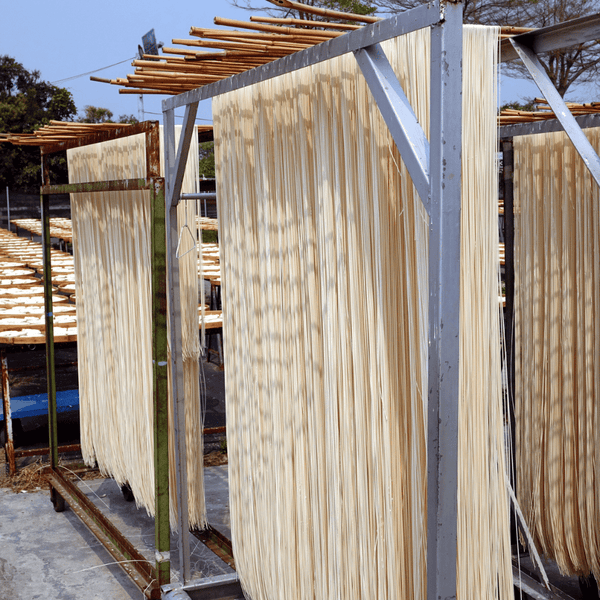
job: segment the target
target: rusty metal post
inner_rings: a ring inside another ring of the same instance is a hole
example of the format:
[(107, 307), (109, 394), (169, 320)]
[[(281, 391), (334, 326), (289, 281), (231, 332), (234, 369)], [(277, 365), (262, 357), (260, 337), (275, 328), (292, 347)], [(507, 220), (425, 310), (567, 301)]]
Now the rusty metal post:
[(6, 439), (5, 448), (6, 458), (9, 465), (9, 471), (10, 475), (14, 475), (16, 471), (16, 467), (12, 421), (10, 401), (10, 386), (9, 382), (7, 361), (5, 351), (1, 349), (0, 354), (0, 359), (3, 399), (3, 405)]
[(150, 184), (151, 218), (152, 288), (152, 348), (153, 370), (153, 420), (155, 491), (155, 519), (156, 577), (159, 587), (170, 582), (170, 533), (169, 510), (168, 403), (167, 302), (167, 265), (166, 242), (165, 201), (165, 179), (160, 177), (160, 150), (158, 123), (155, 128), (146, 133), (146, 153), (147, 179)]

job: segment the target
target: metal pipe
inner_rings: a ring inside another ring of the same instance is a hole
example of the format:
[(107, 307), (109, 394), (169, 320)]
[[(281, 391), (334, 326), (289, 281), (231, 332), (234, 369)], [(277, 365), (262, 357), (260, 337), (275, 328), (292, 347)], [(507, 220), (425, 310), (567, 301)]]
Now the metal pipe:
[[(202, 192), (198, 193), (184, 193), (180, 194), (180, 200), (216, 200), (217, 198), (216, 192)], [(205, 209), (206, 211), (206, 206)]]
[(9, 466), (9, 472), (11, 476), (15, 474), (16, 470), (16, 466), (14, 445), (11, 408), (10, 401), (10, 387), (7, 362), (5, 351), (1, 349), (0, 354), (1, 373), (3, 396), (3, 402), (4, 420), (6, 436), (5, 451)]
[(192, 600), (190, 596), (184, 591), (180, 588), (176, 588), (163, 594), (162, 596), (163, 600)]
[[(50, 462), (54, 470), (58, 465), (57, 407), (56, 398), (55, 364), (54, 343), (53, 316), (51, 269), (51, 245), (49, 203), (50, 195), (42, 193), (41, 198), (42, 239), (43, 253), (43, 276), (45, 320), (46, 354), (47, 390), (48, 396), (48, 415)], [(50, 185), (49, 168), (49, 161), (42, 155), (42, 165), (43, 185)]]

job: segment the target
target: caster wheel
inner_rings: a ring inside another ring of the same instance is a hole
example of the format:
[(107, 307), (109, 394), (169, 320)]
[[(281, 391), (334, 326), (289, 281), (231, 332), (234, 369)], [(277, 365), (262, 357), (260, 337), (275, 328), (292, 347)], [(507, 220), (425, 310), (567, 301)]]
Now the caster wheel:
[(55, 512), (63, 512), (66, 506), (65, 501), (58, 493), (54, 488), (51, 488), (51, 499)]
[(130, 502), (134, 501), (134, 496), (129, 484), (126, 484), (120, 487), (125, 501)]
[(598, 587), (595, 577), (591, 574), (585, 577), (579, 576), (579, 585), (582, 597), (583, 600), (598, 600), (599, 596)]

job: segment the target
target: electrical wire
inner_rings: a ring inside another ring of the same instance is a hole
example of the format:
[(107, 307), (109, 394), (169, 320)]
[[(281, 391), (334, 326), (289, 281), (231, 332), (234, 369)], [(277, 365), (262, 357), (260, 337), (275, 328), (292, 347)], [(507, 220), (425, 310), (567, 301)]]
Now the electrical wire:
[(133, 60), (134, 60), (138, 57), (136, 56), (129, 58), (124, 60), (101, 68), (91, 71), (77, 75), (58, 80), (51, 82), (50, 81), (51, 85), (56, 85), (56, 84), (65, 82), (96, 73), (104, 70), (127, 62)]

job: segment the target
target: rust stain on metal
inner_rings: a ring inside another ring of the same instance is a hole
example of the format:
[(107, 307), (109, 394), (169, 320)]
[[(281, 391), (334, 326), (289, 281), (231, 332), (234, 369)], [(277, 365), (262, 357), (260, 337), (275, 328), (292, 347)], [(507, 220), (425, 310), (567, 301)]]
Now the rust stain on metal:
[(148, 180), (155, 179), (160, 177), (160, 142), (158, 122), (153, 122), (155, 125), (146, 132), (146, 166), (147, 174), (146, 176)]
[(207, 427), (203, 429), (203, 434), (206, 435), (225, 433), (226, 433), (226, 426), (219, 426), (215, 427)]
[(11, 410), (10, 403), (10, 386), (8, 374), (7, 360), (4, 352), (0, 353), (0, 361), (3, 396), (3, 403), (4, 425), (6, 433), (6, 437), (5, 450), (9, 465), (9, 471), (10, 475), (14, 475), (16, 471), (16, 467), (13, 435)]
[[(42, 456), (50, 454), (50, 449), (46, 447), (47, 448), (40, 448), (27, 450), (23, 450), (15, 451), (14, 455), (16, 458), (36, 456)], [(71, 444), (71, 445), (58, 446), (58, 453), (81, 452), (81, 446), (78, 444)]]
[(148, 121), (137, 124), (113, 129), (109, 131), (85, 135), (61, 142), (45, 145), (40, 147), (42, 155), (52, 154), (69, 149), (129, 136), (147, 132), (159, 124), (157, 121)]
[(236, 570), (235, 561), (233, 554), (232, 544), (230, 540), (209, 524), (206, 529), (192, 531), (192, 534), (204, 544), (209, 549), (216, 555), (229, 565), (232, 569)]

